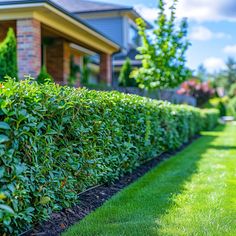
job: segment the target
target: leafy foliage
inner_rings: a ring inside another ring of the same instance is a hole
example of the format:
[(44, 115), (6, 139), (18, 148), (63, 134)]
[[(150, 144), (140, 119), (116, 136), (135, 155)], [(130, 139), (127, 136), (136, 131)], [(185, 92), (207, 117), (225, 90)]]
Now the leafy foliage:
[(229, 97), (234, 98), (232, 97), (236, 97), (236, 82), (234, 83), (230, 86), (229, 95)]
[(186, 18), (182, 20), (178, 29), (176, 25), (175, 7), (178, 0), (174, 0), (171, 9), (171, 15), (169, 19), (166, 13), (164, 0), (159, 0), (159, 6), (158, 8), (159, 12), (157, 20), (155, 22), (155, 27), (152, 32), (152, 38), (151, 40), (146, 31), (146, 24), (142, 19), (138, 19), (137, 22), (139, 33), (142, 39), (142, 46), (138, 49), (140, 53), (136, 58), (142, 60), (142, 67), (134, 71), (133, 76), (135, 77), (141, 88), (150, 89), (158, 88), (160, 89), (176, 87), (190, 76), (190, 71), (186, 67), (186, 63), (185, 54), (190, 44), (186, 38), (187, 34), (187, 23)]
[(4, 41), (0, 43), (0, 81), (3, 81), (6, 75), (7, 76), (17, 78), (17, 58), (16, 39), (15, 34), (13, 29), (11, 28), (10, 28)]
[(196, 79), (192, 79), (182, 83), (182, 84), (180, 88), (177, 92), (178, 94), (182, 94), (190, 96), (192, 96), (197, 99), (197, 105), (200, 106), (204, 105), (215, 93), (215, 91), (211, 86), (210, 82), (209, 81), (200, 83), (202, 82)]
[(119, 85), (125, 87), (137, 87), (137, 83), (135, 79), (130, 77), (132, 70), (132, 66), (129, 58), (126, 58), (126, 59), (121, 69), (119, 77)]
[(230, 100), (227, 106), (227, 111), (228, 115), (231, 115), (235, 117), (236, 119), (236, 97), (235, 97), (231, 99)]
[(131, 95), (127, 95), (117, 92), (101, 92), (56, 85), (51, 83), (39, 84), (33, 80), (29, 80), (17, 82), (10, 80), (1, 84), (0, 95), (0, 151), (1, 155), (0, 164), (0, 232), (14, 235), (26, 230), (33, 224), (45, 219), (54, 211), (69, 207), (78, 201), (77, 194), (90, 186), (105, 182), (113, 181), (126, 172), (130, 172), (139, 165), (165, 151), (177, 148), (202, 129), (211, 128), (216, 124), (218, 114), (216, 110), (203, 112), (199, 109), (183, 105), (173, 105), (169, 103)]
[(89, 68), (89, 64), (91, 60), (89, 56), (84, 56), (83, 59), (83, 67), (81, 69), (81, 84), (84, 85), (88, 84), (89, 82), (89, 78), (91, 73), (91, 69)]
[(226, 69), (219, 72), (216, 76), (215, 80), (215, 84), (217, 87), (221, 87), (225, 88), (226, 91), (229, 91), (232, 84), (236, 83), (236, 62), (234, 58), (229, 57), (226, 62)]
[(220, 114), (220, 116), (226, 116), (227, 114), (227, 105), (228, 107), (229, 98), (225, 96), (226, 97), (215, 97), (209, 100), (209, 102), (203, 107), (218, 109)]
[(68, 80), (68, 85), (71, 86), (75, 86), (77, 81), (78, 81), (79, 78), (77, 77), (77, 73), (81, 72), (80, 66), (76, 64), (74, 60), (74, 56), (72, 55), (71, 55), (70, 60), (70, 74)]
[(37, 78), (37, 82), (40, 84), (43, 84), (48, 82), (52, 82), (53, 80), (52, 76), (48, 73), (45, 65), (43, 65), (40, 71), (40, 73)]

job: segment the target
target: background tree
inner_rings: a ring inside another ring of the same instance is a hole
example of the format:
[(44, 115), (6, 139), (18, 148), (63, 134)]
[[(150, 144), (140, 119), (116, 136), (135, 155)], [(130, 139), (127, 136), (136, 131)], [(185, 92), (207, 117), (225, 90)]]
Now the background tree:
[(226, 92), (229, 92), (230, 88), (232, 84), (236, 83), (236, 61), (234, 58), (230, 57), (229, 57), (226, 62), (226, 68), (225, 70), (221, 70), (218, 74), (215, 75), (215, 86), (220, 87), (221, 87), (225, 88)]
[(70, 74), (68, 80), (68, 85), (71, 86), (75, 86), (75, 85), (79, 78), (78, 79), (77, 73), (79, 73), (81, 71), (80, 66), (76, 64), (74, 60), (74, 56), (72, 55), (71, 54), (70, 61)]
[(204, 66), (203, 64), (200, 64), (197, 69), (196, 76), (199, 80), (203, 82), (208, 80), (208, 75), (207, 70)]
[(17, 58), (16, 39), (15, 34), (13, 29), (11, 27), (8, 31), (7, 35), (3, 42), (0, 43), (0, 80), (3, 81), (5, 76), (9, 76), (13, 78), (17, 78)]
[(173, 0), (173, 6), (170, 8), (171, 12), (170, 17), (167, 17), (164, 0), (159, 0), (158, 10), (159, 10), (157, 19), (155, 22), (155, 26), (152, 32), (152, 40), (148, 35), (146, 30), (147, 28), (145, 23), (142, 19), (138, 19), (137, 23), (142, 42), (142, 46), (138, 48), (140, 53), (136, 58), (142, 61), (142, 67), (134, 71), (132, 75), (137, 81), (140, 87), (148, 90), (156, 88), (172, 88), (177, 86), (184, 81), (190, 76), (191, 72), (186, 66), (186, 61), (185, 54), (190, 44), (187, 38), (187, 30), (188, 26), (185, 18), (181, 20), (179, 27), (177, 27), (175, 13), (177, 0)]
[(130, 77), (132, 70), (132, 66), (129, 58), (126, 58), (126, 59), (121, 69), (119, 77), (119, 85), (125, 87), (137, 87), (137, 84), (135, 79)]
[(81, 84), (83, 85), (87, 85), (89, 83), (89, 79), (91, 72), (91, 68), (90, 70), (89, 65), (90, 61), (91, 61), (89, 56), (84, 56), (83, 59), (83, 66), (80, 71), (81, 80)]
[(45, 65), (44, 64), (41, 68), (40, 72), (37, 78), (38, 79), (36, 79), (39, 84), (43, 84), (47, 82), (52, 82), (53, 80), (52, 76), (47, 72), (47, 69)]

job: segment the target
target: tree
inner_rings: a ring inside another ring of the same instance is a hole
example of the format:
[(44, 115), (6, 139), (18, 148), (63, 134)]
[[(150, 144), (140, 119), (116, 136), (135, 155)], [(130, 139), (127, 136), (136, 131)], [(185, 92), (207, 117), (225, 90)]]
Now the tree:
[(81, 70), (81, 84), (84, 85), (88, 84), (89, 82), (89, 78), (91, 73), (91, 69), (89, 68), (89, 64), (91, 61), (90, 57), (88, 56), (84, 56), (83, 59), (83, 66)]
[(36, 79), (39, 84), (43, 84), (47, 82), (52, 82), (53, 80), (52, 76), (47, 72), (47, 69), (45, 65), (43, 65), (37, 78), (38, 79)]
[(140, 54), (136, 58), (142, 61), (142, 67), (134, 71), (132, 75), (137, 81), (141, 88), (148, 89), (161, 88), (172, 88), (177, 86), (184, 81), (190, 76), (191, 72), (186, 66), (185, 54), (190, 44), (187, 38), (187, 30), (188, 26), (185, 18), (181, 20), (179, 27), (176, 26), (176, 18), (175, 13), (177, 0), (173, 0), (173, 4), (170, 9), (171, 13), (170, 17), (167, 17), (164, 0), (159, 0), (159, 4), (158, 8), (159, 12), (154, 28), (152, 31), (152, 38), (151, 40), (146, 31), (147, 28), (145, 22), (141, 19), (137, 19), (137, 24), (142, 41), (142, 46), (138, 48)]
[(71, 55), (70, 60), (70, 74), (68, 80), (68, 85), (71, 86), (75, 86), (77, 81), (79, 78), (77, 77), (77, 73), (79, 73), (81, 69), (80, 70), (80, 66), (75, 63), (74, 59), (74, 55)]
[(236, 83), (236, 62), (234, 58), (230, 57), (229, 57), (226, 62), (226, 69), (219, 72), (215, 77), (215, 86), (220, 87), (226, 88), (224, 89), (227, 91), (229, 91), (232, 84)]
[(7, 35), (3, 42), (1, 42), (0, 47), (0, 80), (4, 80), (4, 77), (7, 76), (17, 78), (17, 58), (16, 39), (15, 34), (13, 29), (11, 27), (8, 31)]
[(121, 69), (119, 77), (119, 85), (125, 87), (137, 87), (137, 84), (135, 79), (130, 77), (132, 70), (132, 66), (129, 58), (127, 57)]
[(208, 77), (207, 70), (204, 66), (203, 64), (200, 64), (197, 70), (197, 75), (196, 73), (197, 78), (203, 82), (208, 80)]

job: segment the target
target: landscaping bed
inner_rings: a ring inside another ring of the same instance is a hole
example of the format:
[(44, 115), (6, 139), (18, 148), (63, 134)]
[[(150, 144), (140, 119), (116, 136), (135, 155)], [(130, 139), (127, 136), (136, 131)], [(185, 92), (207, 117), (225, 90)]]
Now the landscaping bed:
[(58, 236), (70, 226), (78, 222), (102, 205), (114, 195), (129, 185), (134, 182), (156, 166), (161, 162), (171, 157), (185, 148), (196, 139), (200, 137), (197, 136), (189, 142), (181, 146), (178, 150), (163, 154), (153, 159), (142, 165), (135, 170), (133, 172), (122, 177), (117, 181), (112, 184), (103, 184), (91, 188), (78, 195), (79, 197), (79, 204), (73, 207), (62, 211), (57, 213), (53, 213), (48, 221), (44, 222), (33, 229), (27, 231), (20, 236), (38, 236), (36, 235), (45, 236)]

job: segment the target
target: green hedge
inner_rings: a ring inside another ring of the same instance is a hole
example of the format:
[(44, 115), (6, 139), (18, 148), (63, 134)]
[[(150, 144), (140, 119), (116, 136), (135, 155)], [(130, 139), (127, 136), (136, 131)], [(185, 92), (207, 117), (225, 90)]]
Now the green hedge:
[(0, 86), (0, 103), (1, 107), (0, 114), (0, 151), (1, 155), (0, 164), (0, 231), (13, 235), (28, 229), (32, 224), (47, 218), (50, 213), (72, 205), (77, 202), (77, 194), (89, 187), (104, 182), (113, 181), (126, 172), (130, 172), (142, 163), (166, 151), (178, 148), (201, 130), (216, 126), (218, 112), (214, 110), (203, 112), (199, 109), (183, 105), (172, 105), (167, 102), (158, 101), (133, 95), (127, 95), (117, 92), (100, 92), (83, 89), (77, 89), (50, 84), (39, 85), (35, 82), (29, 81), (16, 82), (9, 80)]

